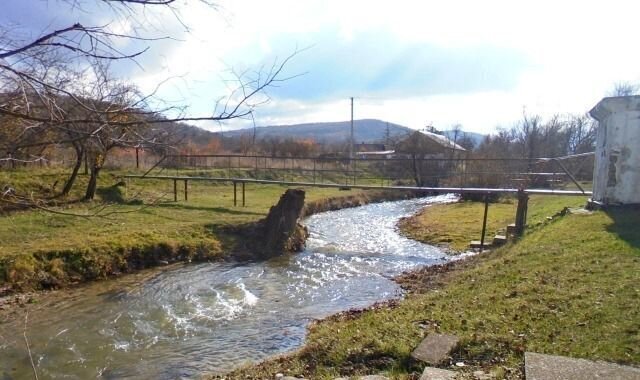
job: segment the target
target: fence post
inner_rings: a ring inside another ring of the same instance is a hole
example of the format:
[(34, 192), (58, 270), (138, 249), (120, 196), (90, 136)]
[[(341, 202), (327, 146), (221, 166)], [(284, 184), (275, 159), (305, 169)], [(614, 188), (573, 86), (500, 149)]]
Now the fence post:
[(245, 182), (242, 182), (242, 207), (245, 207)]
[(356, 185), (357, 171), (357, 161), (358, 160), (354, 159), (353, 164), (353, 184)]

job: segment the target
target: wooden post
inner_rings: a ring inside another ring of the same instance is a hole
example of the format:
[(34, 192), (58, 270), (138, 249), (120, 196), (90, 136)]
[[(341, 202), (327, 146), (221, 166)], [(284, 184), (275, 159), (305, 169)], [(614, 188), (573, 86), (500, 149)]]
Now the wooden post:
[(517, 236), (521, 236), (524, 232), (525, 227), (526, 223), (528, 204), (528, 195), (523, 191), (525, 190), (519, 189), (517, 195), (518, 201), (516, 213), (515, 228)]
[(237, 184), (234, 180), (233, 185), (233, 189), (234, 193), (233, 202), (234, 207), (237, 206)]
[(314, 157), (313, 162), (313, 182), (315, 185), (316, 181), (316, 160)]
[(137, 146), (135, 147), (136, 163), (136, 169), (139, 169), (139, 147)]
[(228, 164), (227, 177), (230, 178), (231, 178), (230, 172), (231, 166), (231, 156), (228, 156)]
[(484, 199), (484, 212), (482, 230), (481, 238), (480, 251), (482, 252), (484, 245), (486, 229), (487, 217), (488, 213), (489, 199), (488, 193)]
[(245, 207), (245, 182), (242, 182), (242, 207)]
[(175, 179), (173, 180), (174, 188), (174, 202), (177, 202), (178, 198), (177, 200), (177, 180)]
[(184, 180), (184, 200), (187, 201), (188, 201), (188, 180)]

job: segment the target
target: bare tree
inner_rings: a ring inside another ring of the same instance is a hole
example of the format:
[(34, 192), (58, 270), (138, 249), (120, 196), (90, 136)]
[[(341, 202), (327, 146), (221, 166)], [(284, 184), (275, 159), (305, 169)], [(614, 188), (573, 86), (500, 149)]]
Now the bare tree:
[(576, 154), (594, 151), (595, 145), (597, 122), (585, 114), (581, 115), (572, 115), (567, 122), (566, 127), (568, 136), (567, 143), (567, 154)]
[(622, 81), (624, 82), (618, 82), (614, 84), (614, 88), (606, 95), (609, 96), (614, 97), (623, 96), (627, 96), (640, 95), (640, 85), (636, 83), (628, 82)]
[[(21, 38), (9, 25), (0, 25), (0, 134), (0, 161), (13, 162), (42, 160), (41, 151), (47, 147), (63, 145), (72, 147), (76, 155), (75, 163), (62, 191), (63, 195), (68, 194), (84, 158), (88, 158), (91, 164), (91, 176), (85, 198), (93, 198), (98, 175), (108, 151), (116, 147), (165, 145), (150, 130), (149, 125), (166, 124), (189, 121), (224, 121), (241, 118), (252, 119), (255, 108), (269, 100), (266, 89), (288, 79), (282, 74), (286, 64), (298, 51), (257, 71), (236, 72), (230, 69), (231, 79), (226, 82), (229, 93), (212, 101), (210, 115), (188, 115), (186, 105), (167, 105), (157, 95), (160, 85), (149, 93), (142, 93), (131, 84), (113, 78), (109, 73), (109, 63), (119, 61), (138, 64), (137, 59), (147, 52), (149, 45), (172, 36), (156, 36), (142, 28), (142, 21), (132, 34), (120, 34), (112, 32), (107, 25), (89, 26), (77, 23), (53, 30), (46, 31), (34, 39)], [(134, 19), (139, 12), (149, 12), (153, 9), (169, 9), (180, 26), (189, 29), (180, 16), (180, 8), (184, 3), (173, 0), (97, 0), (81, 2), (76, 0), (63, 0), (61, 6), (80, 7), (87, 3), (107, 5), (114, 18)], [(135, 41), (137, 46), (148, 45), (122, 52), (120, 41)], [(206, 0), (198, 1), (215, 10), (217, 5)]]

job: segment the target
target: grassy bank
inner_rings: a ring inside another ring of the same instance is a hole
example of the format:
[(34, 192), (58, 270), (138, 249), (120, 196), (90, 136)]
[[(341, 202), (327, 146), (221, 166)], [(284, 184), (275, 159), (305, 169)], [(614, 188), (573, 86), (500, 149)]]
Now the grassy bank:
[[(63, 199), (50, 208), (54, 211), (34, 210), (5, 213), (0, 218), (0, 288), (26, 289), (44, 287), (58, 287), (73, 283), (102, 278), (173, 261), (212, 259), (226, 254), (229, 246), (233, 245), (233, 236), (229, 236), (225, 228), (262, 219), (284, 191), (285, 187), (246, 184), (246, 207), (233, 207), (233, 189), (232, 185), (198, 182), (189, 182), (189, 201), (183, 201), (183, 183), (179, 183), (179, 202), (173, 202), (173, 183), (169, 181), (139, 180), (117, 185), (121, 180), (121, 172), (104, 172), (101, 176), (101, 185), (95, 202), (65, 204)], [(372, 200), (385, 199), (388, 195), (377, 192), (340, 191), (336, 189), (307, 188), (306, 193), (309, 213), (365, 203)], [(33, 191), (42, 196), (53, 193), (52, 188), (63, 182), (65, 173), (33, 170), (0, 171), (0, 183), (8, 184), (24, 193)], [(81, 176), (70, 198), (79, 197), (86, 177)], [(74, 216), (66, 214), (90, 215), (98, 213), (91, 217)], [(242, 192), (238, 187), (238, 206)]]
[[(403, 219), (400, 223), (400, 228), (408, 237), (431, 244), (437, 244), (457, 252), (467, 250), (471, 240), (480, 240), (481, 236), (484, 208), (484, 203), (467, 201), (449, 205), (434, 205), (425, 209), (413, 216)], [(565, 207), (580, 207), (585, 205), (586, 201), (584, 197), (547, 196), (534, 195), (529, 198), (527, 224), (534, 228), (547, 221), (547, 217), (552, 216), (560, 211)], [(508, 224), (514, 223), (517, 203), (514, 198), (502, 198), (499, 202), (489, 204), (485, 241), (491, 242), (496, 233), (504, 233)], [(455, 225), (450, 222), (455, 220)]]
[[(423, 337), (432, 332), (453, 333), (462, 338), (452, 362), (442, 365), (464, 373), (470, 378), (473, 371), (481, 369), (500, 378), (522, 378), (523, 352), (532, 351), (640, 365), (640, 288), (637, 283), (640, 270), (640, 214), (638, 210), (627, 209), (596, 212), (588, 215), (568, 214), (533, 228), (518, 242), (455, 265), (416, 272), (399, 279), (412, 293), (392, 306), (383, 306), (357, 313), (345, 313), (311, 325), (306, 345), (296, 353), (233, 372), (228, 378), (272, 378), (278, 372), (310, 378), (322, 378), (383, 372), (398, 378), (411, 378), (422, 368), (410, 360), (410, 353)], [(461, 210), (479, 205), (463, 204), (438, 208), (441, 224), (440, 237), (459, 230), (459, 224), (472, 214)], [(542, 198), (531, 203), (530, 212), (535, 214), (536, 207), (554, 209), (558, 201), (551, 198)], [(465, 362), (465, 368), (451, 365), (459, 361)]]

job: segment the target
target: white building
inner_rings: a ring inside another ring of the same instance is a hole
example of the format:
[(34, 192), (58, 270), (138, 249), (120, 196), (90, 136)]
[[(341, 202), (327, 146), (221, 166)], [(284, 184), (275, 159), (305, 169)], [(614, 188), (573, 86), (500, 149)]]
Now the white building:
[(590, 111), (590, 115), (600, 122), (597, 132), (593, 184), (593, 201), (604, 204), (640, 204), (640, 96), (607, 97), (601, 101)]

